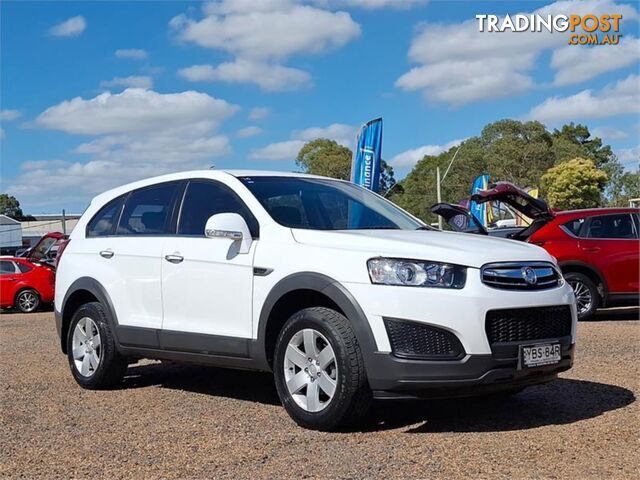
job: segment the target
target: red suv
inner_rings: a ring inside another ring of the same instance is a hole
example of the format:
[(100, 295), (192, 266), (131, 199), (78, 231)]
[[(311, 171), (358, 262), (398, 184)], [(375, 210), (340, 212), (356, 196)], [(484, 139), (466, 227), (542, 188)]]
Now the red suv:
[(12, 257), (0, 257), (0, 308), (7, 308), (14, 307), (25, 313), (34, 312), (40, 305), (53, 302), (54, 296), (54, 289), (55, 277), (54, 262), (59, 249), (64, 248), (64, 241), (67, 237), (61, 233), (53, 232), (42, 237), (25, 258)]
[(640, 208), (601, 208), (558, 212), (552, 211), (544, 201), (533, 197), (509, 183), (501, 181), (492, 188), (473, 195), (471, 199), (479, 203), (499, 201), (533, 220), (529, 226), (523, 227), (484, 228), (476, 218), (465, 208), (455, 205), (439, 203), (433, 206), (432, 211), (442, 216), (452, 228), (456, 230), (502, 237), (530, 242), (543, 247), (556, 258), (566, 280), (574, 288), (579, 319), (585, 319), (593, 315), (598, 307), (607, 307), (639, 304), (640, 282), (640, 245), (639, 241), (640, 223)]

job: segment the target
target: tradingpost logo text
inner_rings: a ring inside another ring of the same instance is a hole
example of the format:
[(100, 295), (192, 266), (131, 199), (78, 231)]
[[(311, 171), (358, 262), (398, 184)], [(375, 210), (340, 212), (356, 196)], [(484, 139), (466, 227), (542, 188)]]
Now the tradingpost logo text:
[(617, 45), (623, 35), (618, 33), (622, 14), (584, 15), (569, 15), (561, 14), (553, 15), (525, 14), (507, 15), (503, 17), (490, 14), (479, 14), (475, 16), (478, 21), (479, 32), (503, 32), (507, 31), (518, 32), (570, 32), (568, 45)]

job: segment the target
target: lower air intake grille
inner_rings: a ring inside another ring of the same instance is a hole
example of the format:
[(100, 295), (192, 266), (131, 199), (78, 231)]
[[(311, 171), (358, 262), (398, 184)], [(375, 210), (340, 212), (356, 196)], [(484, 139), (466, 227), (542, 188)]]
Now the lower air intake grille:
[(485, 325), (488, 340), (491, 345), (501, 343), (530, 341), (534, 340), (555, 339), (571, 335), (572, 320), (570, 306), (559, 306), (515, 309), (493, 310), (487, 312)]
[(384, 321), (394, 355), (403, 358), (408, 358), (442, 360), (449, 360), (459, 358), (464, 355), (464, 350), (458, 338), (452, 333), (442, 329), (417, 323), (385, 318)]

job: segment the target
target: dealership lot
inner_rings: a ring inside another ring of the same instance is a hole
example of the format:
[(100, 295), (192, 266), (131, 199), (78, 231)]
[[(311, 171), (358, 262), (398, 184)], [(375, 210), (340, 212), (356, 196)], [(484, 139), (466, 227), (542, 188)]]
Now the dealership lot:
[(341, 433), (318, 433), (298, 428), (279, 405), (271, 375), (144, 361), (130, 368), (122, 390), (96, 392), (81, 390), (71, 378), (65, 356), (60, 355), (52, 312), (25, 315), (3, 312), (0, 316), (0, 375), (2, 385), (0, 477), (85, 477), (98, 475), (122, 478), (192, 477), (225, 478), (322, 477), (326, 478), (383, 477), (443, 478), (474, 477), (561, 478), (569, 475), (578, 478), (632, 478), (639, 472), (638, 406), (640, 325), (637, 309), (617, 309), (600, 312), (594, 321), (579, 324), (576, 366), (555, 383), (531, 388), (505, 402), (466, 399), (446, 402), (398, 402), (378, 404), (364, 430)]

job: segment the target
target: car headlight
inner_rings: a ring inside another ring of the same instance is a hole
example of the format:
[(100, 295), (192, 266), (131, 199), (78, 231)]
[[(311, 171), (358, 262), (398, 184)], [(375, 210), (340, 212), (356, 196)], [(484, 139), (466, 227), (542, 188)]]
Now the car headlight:
[(376, 284), (444, 288), (462, 289), (466, 281), (466, 267), (438, 262), (389, 258), (374, 258), (367, 261), (371, 283)]

